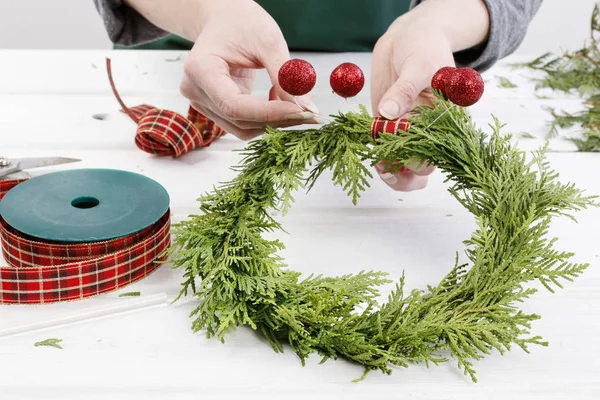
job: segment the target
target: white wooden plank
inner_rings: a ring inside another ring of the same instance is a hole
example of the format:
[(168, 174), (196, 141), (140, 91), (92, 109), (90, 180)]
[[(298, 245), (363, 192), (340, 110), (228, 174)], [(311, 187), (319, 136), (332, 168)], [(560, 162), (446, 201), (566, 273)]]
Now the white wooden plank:
[[(530, 356), (516, 349), (503, 357), (495, 354), (476, 364), (480, 382), (473, 385), (453, 364), (427, 369), (422, 365), (396, 370), (391, 377), (375, 373), (358, 385), (349, 382), (362, 374), (361, 368), (344, 361), (331, 361), (321, 366), (314, 356), (303, 369), (291, 351), (276, 355), (260, 337), (244, 328), (232, 334), (224, 345), (191, 332), (189, 313), (197, 305), (191, 297), (165, 308), (0, 339), (0, 389), (6, 398), (131, 398), (220, 398), (226, 395), (253, 398), (361, 398), (395, 397), (449, 399), (505, 399), (510, 397), (528, 399), (597, 399), (600, 395), (600, 343), (593, 339), (600, 334), (599, 255), (597, 233), (600, 210), (594, 209), (578, 213), (578, 225), (565, 218), (556, 220), (550, 233), (559, 238), (558, 247), (575, 252), (577, 261), (592, 263), (586, 274), (554, 295), (541, 291), (522, 307), (544, 317), (533, 324), (533, 331), (551, 342), (550, 348), (534, 348)], [(245, 144), (229, 135), (205, 149), (195, 151), (179, 159), (153, 157), (138, 150), (133, 143), (134, 124), (120, 113), (101, 70), (103, 52), (0, 52), (0, 154), (17, 157), (58, 155), (82, 158), (82, 163), (30, 171), (35, 175), (70, 168), (116, 168), (142, 173), (162, 183), (170, 194), (175, 223), (198, 211), (196, 198), (216, 184), (235, 176), (228, 168), (240, 159), (233, 151)], [(474, 221), (447, 192), (441, 173), (434, 173), (426, 190), (396, 194), (376, 178), (356, 207), (324, 177), (309, 195), (297, 194), (297, 204), (282, 221), (289, 234), (281, 236), (287, 247), (283, 254), (291, 267), (304, 273), (344, 274), (370, 268), (387, 271), (394, 280), (405, 270), (408, 288), (420, 288), (438, 281), (452, 265), (456, 251), (464, 257), (462, 241), (473, 231)], [(500, 65), (485, 76), (487, 80), (503, 74), (519, 85), (518, 89), (501, 89), (489, 82), (484, 99), (471, 109), (478, 125), (485, 129), (492, 112), (507, 124), (506, 132), (528, 131), (538, 139), (519, 139), (520, 148), (531, 151), (543, 143), (548, 115), (539, 106), (546, 104), (575, 111), (580, 101), (562, 95), (547, 101), (535, 98), (526, 79)], [(153, 52), (115, 52), (127, 104), (144, 102), (185, 112), (187, 104), (177, 91), (182, 61), (165, 62), (173, 53)], [(0, 330), (121, 301), (115, 293), (80, 302), (39, 307), (0, 307)], [(548, 159), (564, 181), (571, 181), (592, 194), (600, 194), (600, 183), (596, 175), (600, 154), (550, 153)], [(146, 295), (165, 293), (172, 299), (177, 295), (182, 273), (166, 266), (145, 280), (129, 287)], [(310, 59), (323, 71), (331, 71), (340, 61), (355, 60), (368, 69), (369, 55), (313, 55)], [(324, 113), (349, 106), (330, 94), (326, 78), (320, 80), (315, 96)], [(50, 337), (62, 337), (65, 349), (35, 348), (32, 343)], [(551, 144), (552, 150), (572, 150), (569, 144), (555, 139)], [(104, 122), (91, 118), (94, 113), (109, 113)], [(267, 80), (258, 85), (260, 95), (266, 94)], [(353, 104), (368, 101), (367, 90)], [(140, 76), (142, 66), (155, 68)]]
[[(231, 336), (225, 346), (190, 332), (188, 314), (194, 304), (187, 299), (165, 310), (148, 311), (107, 320), (0, 340), (0, 352), (8, 364), (35, 365), (29, 372), (39, 377), (37, 385), (51, 390), (68, 385), (75, 391), (94, 386), (99, 373), (115, 387), (145, 388), (159, 382), (165, 371), (152, 365), (171, 365), (178, 372), (159, 386), (165, 390), (176, 387), (213, 392), (227, 380), (233, 391), (252, 386), (252, 393), (267, 396), (270, 391), (303, 393), (301, 387), (314, 387), (315, 392), (332, 394), (335, 386), (347, 391), (348, 381), (360, 374), (360, 368), (342, 361), (318, 365), (314, 359), (303, 369), (292, 354), (276, 355), (259, 339), (245, 329)], [(284, 253), (291, 267), (306, 273), (343, 274), (370, 267), (387, 271), (396, 279), (404, 269), (409, 287), (416, 288), (437, 282), (452, 264), (455, 251), (462, 249), (461, 242), (473, 229), (473, 221), (447, 194), (438, 173), (428, 189), (410, 194), (393, 193), (376, 181), (357, 207), (350, 206), (347, 198), (324, 181), (308, 196), (298, 195), (298, 204), (283, 221), (290, 234), (283, 237), (288, 248)], [(400, 384), (403, 392), (450, 399), (458, 393), (470, 399), (474, 392), (487, 394), (541, 395), (577, 384), (588, 390), (579, 392), (581, 398), (593, 398), (598, 360), (588, 355), (600, 352), (597, 342), (585, 340), (600, 333), (600, 327), (594, 317), (600, 309), (600, 298), (595, 290), (600, 283), (595, 232), (600, 210), (591, 210), (581, 213), (579, 225), (562, 218), (554, 224), (552, 233), (560, 237), (559, 247), (577, 252), (577, 260), (593, 262), (586, 275), (555, 295), (541, 292), (525, 305), (526, 309), (543, 315), (544, 319), (534, 324), (534, 332), (544, 336), (554, 344), (549, 349), (534, 349), (531, 356), (516, 350), (503, 357), (493, 355), (478, 365), (480, 382), (475, 388), (451, 365), (426, 370), (422, 365), (397, 371), (390, 377), (373, 374), (359, 389), (382, 395)], [(166, 185), (172, 197), (174, 212), (178, 220), (195, 211), (197, 195), (219, 181), (231, 177), (224, 157), (208, 169), (167, 159), (154, 160), (137, 151), (111, 152), (110, 166), (144, 173)], [(551, 154), (549, 158), (565, 181), (572, 180), (592, 192), (600, 191), (600, 185), (593, 175), (582, 173), (598, 163), (596, 155)], [(130, 288), (146, 295), (165, 290), (171, 299), (177, 295), (180, 272), (165, 268)], [(26, 311), (38, 319), (53, 309), (52, 316), (104, 303), (116, 295), (110, 294), (89, 301)], [(33, 349), (32, 342), (50, 336), (64, 338), (65, 350), (58, 354), (49, 349)], [(83, 356), (94, 361), (76, 385), (69, 384), (69, 364), (80, 363)], [(86, 160), (79, 167), (106, 166), (106, 152), (80, 151), (79, 155)], [(19, 307), (2, 308), (1, 326), (27, 321)], [(26, 383), (10, 371), (2, 371), (17, 388)], [(515, 389), (495, 390), (506, 385), (520, 386), (520, 392)], [(265, 376), (277, 384), (269, 390)], [(60, 368), (51, 368), (59, 356)], [(115, 366), (115, 359), (129, 360)], [(569, 374), (564, 374), (565, 365), (569, 365)], [(128, 374), (132, 367), (140, 373)]]
[[(137, 126), (128, 116), (121, 112), (118, 103), (111, 94), (99, 96), (63, 95), (0, 95), (0, 123), (2, 127), (0, 148), (27, 146), (34, 148), (61, 149), (132, 149)], [(564, 138), (578, 135), (579, 130), (575, 127), (561, 132), (561, 137), (549, 138), (550, 114), (540, 107), (540, 102), (498, 97), (484, 100), (470, 109), (477, 126), (487, 132), (492, 132), (488, 125), (493, 123), (493, 115), (506, 125), (501, 132), (512, 134), (521, 149), (529, 151), (543, 146), (546, 141), (550, 139), (550, 148), (555, 151), (576, 151), (575, 146)], [(158, 108), (171, 110), (186, 115), (190, 103), (176, 94), (164, 95), (152, 93), (144, 96), (132, 96), (125, 99), (127, 105), (132, 107), (143, 103), (150, 104)], [(327, 115), (350, 110), (350, 106), (331, 98), (326, 94), (319, 94), (314, 97), (321, 108), (321, 112)], [(580, 101), (571, 99), (545, 100), (544, 105), (573, 112), (579, 109)], [(524, 133), (532, 135), (534, 139), (522, 137)], [(240, 142), (235, 145), (239, 147), (245, 146), (245, 142)], [(100, 120), (93, 116), (101, 115), (104, 119)], [(358, 100), (352, 107), (359, 105)]]
[[(111, 148), (121, 141), (130, 144), (136, 127), (122, 114), (109, 86), (103, 63), (107, 55), (114, 59), (115, 81), (126, 104), (132, 106), (145, 103), (186, 114), (188, 103), (179, 93), (179, 84), (186, 52), (124, 51), (41, 51), (37, 52), (4, 50), (0, 54), (0, 102), (3, 146), (30, 145), (35, 138), (49, 148), (95, 144)], [(573, 112), (582, 108), (580, 98), (551, 92), (551, 99), (538, 99), (533, 92), (534, 85), (527, 77), (533, 74), (523, 70), (514, 71), (508, 65), (530, 57), (515, 57), (504, 60), (483, 76), (488, 81), (484, 95), (480, 102), (471, 108), (477, 124), (486, 129), (493, 114), (507, 125), (506, 130), (519, 136), (524, 132), (534, 135), (536, 139), (521, 139), (521, 144), (525, 150), (536, 149), (543, 145), (549, 130), (550, 115), (540, 107), (549, 106)], [(335, 114), (365, 103), (370, 110), (369, 89), (370, 54), (366, 53), (352, 54), (297, 54), (312, 62), (320, 75), (312, 94), (323, 115)], [(367, 80), (365, 89), (348, 104), (330, 91), (327, 74), (339, 63), (349, 59), (357, 63), (365, 70)], [(263, 70), (257, 82), (255, 95), (266, 99), (270, 84)], [(574, 151), (575, 146), (559, 138), (551, 143), (551, 149), (557, 151)], [(518, 87), (514, 89), (499, 88), (497, 80), (499, 76), (509, 77)], [(91, 117), (96, 114), (109, 114), (106, 121), (98, 121)], [(566, 137), (578, 134), (579, 130), (574, 128), (565, 132)], [(103, 141), (95, 142), (96, 135), (101, 135)], [(44, 69), (39, 69), (40, 59), (43, 59)], [(45, 135), (35, 135), (41, 129)]]

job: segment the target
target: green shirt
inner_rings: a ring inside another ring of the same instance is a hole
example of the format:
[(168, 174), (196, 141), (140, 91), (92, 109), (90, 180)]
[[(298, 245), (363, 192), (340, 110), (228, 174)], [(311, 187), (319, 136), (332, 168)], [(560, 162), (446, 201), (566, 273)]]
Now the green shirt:
[[(272, 0), (256, 0), (275, 20), (281, 29), (291, 51), (355, 52), (368, 52), (372, 50), (376, 42), (385, 32), (389, 26), (396, 18), (409, 10), (410, 0)], [(192, 43), (173, 34), (153, 42), (133, 47), (137, 49), (157, 49), (190, 50)], [(120, 45), (115, 48), (125, 48)]]

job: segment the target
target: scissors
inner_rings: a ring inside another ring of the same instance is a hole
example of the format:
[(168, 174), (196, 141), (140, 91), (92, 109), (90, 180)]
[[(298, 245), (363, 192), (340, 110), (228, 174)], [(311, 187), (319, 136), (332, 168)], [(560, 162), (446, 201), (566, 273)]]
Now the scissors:
[(0, 156), (0, 178), (7, 177), (10, 173), (13, 178), (25, 178), (30, 176), (24, 170), (29, 169), (77, 162), (82, 161), (78, 159), (61, 157), (44, 157), (22, 158), (16, 158), (12, 159)]

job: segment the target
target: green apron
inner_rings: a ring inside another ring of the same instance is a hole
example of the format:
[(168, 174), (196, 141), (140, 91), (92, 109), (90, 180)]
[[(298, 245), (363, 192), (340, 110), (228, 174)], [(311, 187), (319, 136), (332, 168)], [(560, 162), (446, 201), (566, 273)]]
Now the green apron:
[[(411, 0), (256, 0), (275, 20), (281, 29), (291, 51), (354, 52), (371, 52), (378, 39), (396, 18), (408, 11)], [(138, 49), (189, 50), (193, 43), (174, 35), (170, 35), (156, 41), (132, 48)], [(123, 49), (125, 47), (117, 46), (115, 48)]]

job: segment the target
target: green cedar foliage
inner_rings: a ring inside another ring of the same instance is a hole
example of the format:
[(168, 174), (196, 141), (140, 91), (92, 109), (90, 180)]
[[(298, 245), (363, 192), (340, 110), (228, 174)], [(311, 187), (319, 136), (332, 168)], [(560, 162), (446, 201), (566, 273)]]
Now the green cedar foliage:
[[(334, 121), (318, 129), (294, 130), (268, 129), (264, 137), (248, 144), (235, 178), (199, 198), (200, 213), (173, 227), (175, 236), (171, 254), (174, 267), (183, 271), (184, 279), (180, 296), (193, 295), (200, 301), (193, 314), (193, 329), (223, 340), (228, 332), (243, 324), (261, 333), (278, 353), (288, 343), (303, 363), (312, 353), (319, 353), (324, 360), (342, 358), (364, 365), (366, 374), (373, 369), (390, 374), (393, 366), (407, 367), (415, 363), (438, 364), (452, 359), (475, 381), (474, 362), (496, 350), (502, 353), (516, 346), (526, 351), (529, 345), (547, 345), (541, 337), (530, 334), (531, 323), (540, 317), (520, 310), (518, 305), (537, 291), (528, 284), (535, 280), (551, 292), (580, 275), (588, 265), (570, 262), (572, 254), (555, 249), (555, 240), (546, 237), (552, 218), (583, 209), (595, 202), (571, 184), (560, 184), (540, 152), (530, 161), (509, 143), (510, 137), (500, 135), (501, 125), (496, 121), (489, 136), (476, 127), (465, 109), (453, 106), (438, 95), (439, 101), (434, 108), (418, 107), (409, 132), (397, 135), (383, 134), (375, 143), (370, 134), (372, 118), (363, 106), (360, 112), (334, 115)], [(389, 282), (384, 273), (366, 269), (359, 274), (334, 277), (315, 276), (301, 277), (301, 273), (289, 270), (277, 252), (283, 248), (282, 241), (264, 239), (265, 234), (283, 230), (281, 224), (269, 214), (274, 210), (285, 212), (292, 206), (294, 192), (309, 189), (326, 169), (332, 171), (333, 181), (356, 203), (369, 184), (370, 166), (383, 160), (400, 164), (411, 162), (432, 162), (449, 178), (451, 194), (474, 216), (478, 228), (466, 242), (466, 261), (457, 256), (448, 274), (438, 285), (407, 292), (402, 277), (383, 305), (377, 301), (382, 285)]]

